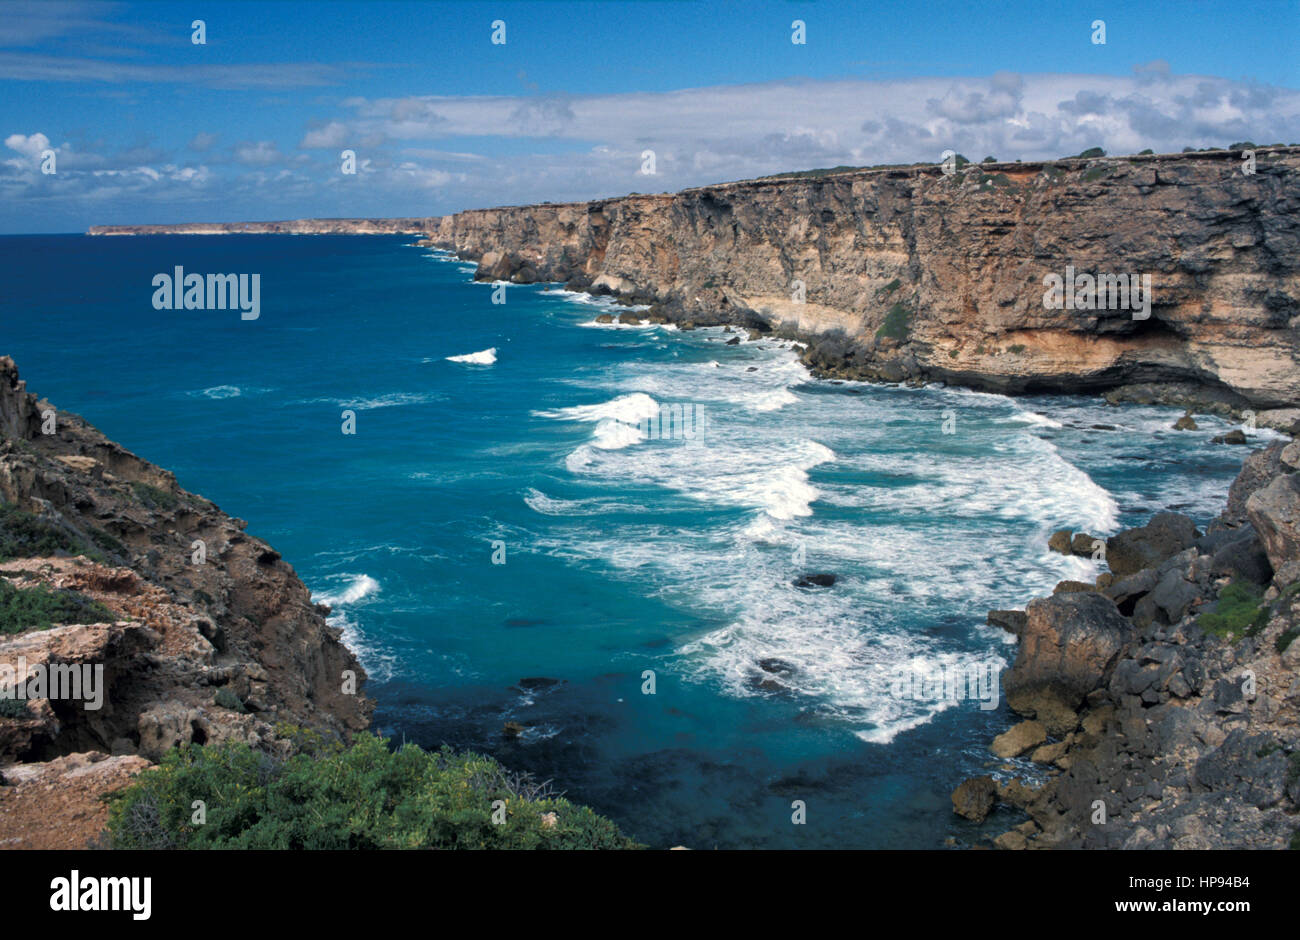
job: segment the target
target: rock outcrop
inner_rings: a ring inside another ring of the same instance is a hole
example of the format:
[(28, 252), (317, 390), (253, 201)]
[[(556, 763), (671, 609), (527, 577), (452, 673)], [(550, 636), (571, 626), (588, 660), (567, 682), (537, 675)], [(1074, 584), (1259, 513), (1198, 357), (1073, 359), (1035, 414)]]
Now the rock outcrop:
[[(565, 281), (572, 287), (654, 305), (651, 313), (698, 325), (729, 323), (811, 340), (805, 360), (822, 374), (897, 382), (941, 381), (1004, 392), (1132, 390), (1139, 399), (1159, 387), (1179, 388), (1179, 400), (1206, 400), (1218, 408), (1276, 409), (1300, 404), (1300, 148), (1261, 148), (1256, 175), (1242, 174), (1239, 155), (1228, 151), (969, 166), (952, 175), (928, 165), (770, 178), (589, 202), (475, 210), (430, 220), (427, 243), (478, 262), (478, 280)], [(1130, 309), (1046, 309), (1044, 276), (1066, 276), (1067, 267), (1078, 273), (1150, 275), (1153, 295), (1148, 317)]]
[[(232, 738), (275, 749), (284, 723), (343, 737), (368, 726), (372, 702), (351, 690), (348, 672), (359, 688), (366, 675), (291, 567), (266, 543), (244, 532), (246, 524), (177, 485), (172, 475), (114, 444), (76, 415), (61, 411), (27, 392), (11, 359), (0, 356), (0, 533), (10, 545), (23, 538), (36, 547), (0, 561), (0, 578), (7, 589), (73, 592), (107, 614), (101, 623), (56, 623), (50, 628), (0, 634), (0, 682), (10, 691), (52, 667), (102, 667), (103, 702), (92, 709), (83, 701), (35, 694), (23, 701), (7, 696), (0, 717), (0, 802), (0, 844), (25, 845), (31, 781), (64, 779), (74, 769), (63, 766), (72, 755), (94, 768), (93, 779), (125, 780), (124, 771), (155, 761), (177, 744), (217, 742)], [(84, 779), (72, 792), (87, 793)]]
[[(1003, 758), (1022, 753), (1038, 736), (1025, 727), (1041, 721), (1052, 739), (1029, 754), (1047, 781), (1038, 787), (999, 771), (991, 800), (1029, 814), (1025, 822), (991, 840), (997, 848), (1279, 848), (1300, 846), (1300, 559), (1294, 528), (1300, 515), (1300, 476), (1281, 457), (1285, 447), (1280, 443), (1250, 455), (1233, 486), (1227, 510), (1200, 536), (1185, 518), (1165, 513), (1144, 528), (1121, 534), (1120, 542), (1156, 548), (1123, 556), (1126, 574), (1088, 594), (1064, 594), (1030, 602), (1017, 631), (1021, 638), (1017, 659), (1003, 680), (1009, 706), (1028, 719), (993, 741), (992, 753)], [(953, 793), (954, 811), (977, 822), (990, 815), (989, 776), (967, 780)], [(990, 622), (1007, 622), (1009, 612), (990, 612)]]

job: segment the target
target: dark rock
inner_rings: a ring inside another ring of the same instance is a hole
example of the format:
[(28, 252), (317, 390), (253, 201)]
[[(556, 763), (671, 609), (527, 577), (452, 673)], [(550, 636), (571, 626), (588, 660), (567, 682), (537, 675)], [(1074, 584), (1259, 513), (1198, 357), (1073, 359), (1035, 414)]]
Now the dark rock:
[(1097, 590), (1096, 586), (1092, 584), (1084, 582), (1072, 580), (1063, 580), (1056, 585), (1053, 589), (1053, 594), (1084, 592), (1093, 592)]
[(1123, 531), (1106, 539), (1106, 558), (1111, 571), (1120, 579), (1146, 568), (1152, 567), (1195, 544), (1198, 535), (1193, 520), (1179, 513), (1162, 512), (1155, 515), (1146, 526)]
[(987, 624), (999, 627), (1017, 636), (1021, 636), (1028, 617), (1024, 611), (1016, 610), (990, 610), (987, 614)]
[(1184, 415), (1177, 420), (1173, 426), (1174, 430), (1199, 430), (1199, 429), (1189, 409)]
[(614, 322), (614, 318), (612, 314), (608, 313), (600, 313), (595, 319), (595, 323), (606, 324), (610, 324)]
[(758, 661), (759, 667), (766, 672), (782, 676), (787, 676), (792, 675), (795, 671), (794, 666), (782, 660), (774, 658), (766, 658)]
[(724, 344), (730, 346), (738, 345), (740, 342), (740, 337), (733, 337)]
[(1244, 445), (1248, 443), (1245, 435), (1243, 431), (1239, 429), (1234, 429), (1224, 434), (1216, 436), (1211, 439), (1211, 443), (1217, 444)]
[(975, 822), (982, 822), (992, 810), (996, 801), (997, 787), (992, 777), (985, 775), (964, 780), (953, 792), (951, 796), (954, 812), (959, 815)]
[(509, 738), (517, 738), (522, 734), (524, 727), (521, 723), (513, 721), (508, 721), (504, 723), (501, 736)]
[(1075, 533), (1070, 543), (1070, 549), (1072, 554), (1078, 556), (1091, 558), (1095, 549), (1094, 544), (1102, 541), (1090, 535), (1083, 533)]
[(1067, 529), (1064, 529), (1053, 532), (1048, 541), (1048, 547), (1052, 551), (1067, 555), (1071, 554), (1071, 531)]
[(530, 677), (521, 679), (516, 686), (523, 691), (535, 691), (553, 688), (565, 682), (566, 680), (544, 677)]
[(1027, 619), (1015, 662), (1003, 677), (1008, 704), (1016, 712), (1042, 721), (1050, 734), (1062, 735), (1074, 729), (1077, 723), (1075, 711), (1088, 693), (1101, 686), (1115, 658), (1132, 632), (1132, 628), (1109, 599), (1094, 591), (1058, 595), (1033, 601), (1026, 608)]
[(827, 573), (806, 574), (793, 581), (794, 586), (802, 588), (821, 587), (831, 587), (837, 582), (837, 575)]

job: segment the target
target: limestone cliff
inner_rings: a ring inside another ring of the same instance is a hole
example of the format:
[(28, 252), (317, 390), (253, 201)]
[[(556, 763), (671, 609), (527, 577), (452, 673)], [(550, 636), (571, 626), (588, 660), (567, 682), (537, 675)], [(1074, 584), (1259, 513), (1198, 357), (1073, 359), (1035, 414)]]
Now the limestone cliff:
[(93, 710), (83, 701), (33, 694), (23, 702), (7, 696), (0, 711), (0, 846), (81, 848), (103, 823), (96, 781), (120, 783), (179, 743), (212, 743), (231, 738), (275, 749), (282, 722), (342, 736), (367, 727), (373, 703), (343, 686), (350, 670), (359, 688), (366, 674), (292, 569), (268, 544), (245, 533), (245, 523), (177, 485), (173, 475), (114, 444), (76, 415), (61, 411), (27, 392), (11, 358), (0, 358), (0, 586), (9, 599), (46, 592), (93, 601), (96, 622), (55, 620), (49, 629), (22, 629), (7, 610), (0, 628), (0, 664), (11, 679), (23, 665), (29, 678), (42, 666), (103, 667), (104, 701)]
[(96, 236), (129, 235), (160, 235), (171, 234), (194, 235), (243, 234), (344, 234), (363, 235), (386, 234), (418, 234), (425, 230), (428, 220), (421, 218), (367, 218), (363, 219), (306, 219), (266, 222), (192, 223), (141, 225), (103, 225), (90, 227), (86, 234)]
[[(478, 279), (568, 281), (572, 286), (652, 304), (671, 320), (701, 324), (728, 322), (814, 340), (806, 359), (823, 374), (893, 381), (942, 381), (1007, 392), (1092, 392), (1140, 383), (1183, 383), (1236, 407), (1275, 408), (1300, 403), (1300, 147), (1258, 150), (1256, 173), (1243, 174), (1241, 155), (1227, 151), (966, 166), (954, 174), (926, 165), (759, 179), (656, 195), (469, 211), (430, 220), (427, 243), (479, 262)], [(1150, 275), (1153, 295), (1149, 318), (1135, 318), (1132, 310), (1045, 309), (1045, 275), (1066, 275), (1067, 265), (1079, 273)]]

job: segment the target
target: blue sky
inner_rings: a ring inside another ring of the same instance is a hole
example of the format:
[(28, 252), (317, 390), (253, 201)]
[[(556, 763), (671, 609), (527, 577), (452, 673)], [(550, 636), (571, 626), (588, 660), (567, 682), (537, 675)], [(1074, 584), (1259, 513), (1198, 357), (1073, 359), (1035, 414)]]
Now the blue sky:
[[(945, 149), (1006, 159), (1054, 157), (1099, 145), (1112, 152), (1300, 140), (1300, 0), (1140, 2), (820, 2), (780, 3), (346, 2), (24, 3), (0, 0), (0, 232), (82, 231), (90, 224), (439, 214), (469, 207), (656, 191), (816, 166), (938, 160)], [(343, 149), (357, 153), (357, 174), (340, 171)], [(805, 21), (807, 44), (791, 43), (791, 22)], [(506, 21), (506, 44), (491, 44), (493, 20)], [(190, 42), (195, 18), (206, 22), (207, 44)], [(39, 172), (43, 152), (56, 152), (55, 174)], [(644, 150), (655, 151), (656, 174), (642, 174)], [(1106, 44), (1094, 44), (1092, 22), (1105, 20)]]

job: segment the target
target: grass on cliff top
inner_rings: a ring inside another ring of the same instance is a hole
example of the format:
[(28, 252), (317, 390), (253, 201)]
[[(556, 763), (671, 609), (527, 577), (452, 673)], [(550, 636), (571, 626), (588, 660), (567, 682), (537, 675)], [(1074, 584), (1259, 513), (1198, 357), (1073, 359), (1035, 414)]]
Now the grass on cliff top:
[[(622, 835), (613, 822), (554, 794), (525, 775), (513, 775), (489, 757), (443, 749), (430, 753), (410, 744), (391, 751), (384, 740), (369, 734), (359, 734), (349, 748), (309, 734), (312, 743), (283, 761), (236, 741), (210, 746), (188, 744), (167, 753), (158, 768), (139, 775), (132, 784), (111, 797), (107, 841), (113, 848), (379, 849), (624, 849), (641, 847)], [(195, 801), (203, 801), (207, 818), (196, 822)]]
[(1263, 589), (1247, 581), (1237, 580), (1223, 588), (1213, 610), (1200, 615), (1196, 622), (1201, 629), (1219, 637), (1226, 637), (1230, 634), (1237, 638), (1256, 635), (1267, 623), (1270, 615), (1268, 607), (1263, 602)]
[(40, 584), (30, 588), (20, 589), (4, 580), (0, 580), (0, 634), (16, 634), (31, 629), (46, 629), (58, 624), (98, 623), (111, 622), (118, 619), (117, 615), (102, 605), (75, 591), (55, 588)]

